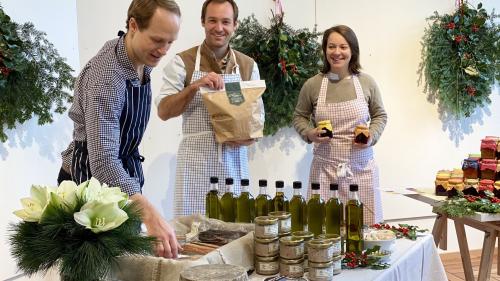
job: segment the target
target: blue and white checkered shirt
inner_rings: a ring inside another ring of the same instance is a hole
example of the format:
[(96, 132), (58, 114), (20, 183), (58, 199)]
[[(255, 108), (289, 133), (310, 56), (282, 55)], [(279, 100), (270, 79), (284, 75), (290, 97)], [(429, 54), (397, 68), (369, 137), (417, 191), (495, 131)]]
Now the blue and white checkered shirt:
[[(83, 68), (76, 82), (73, 104), (69, 111), (69, 116), (74, 122), (73, 140), (66, 150), (62, 152), (63, 169), (67, 172), (71, 171), (73, 149), (75, 141), (87, 142), (87, 147), (91, 172), (93, 177), (110, 186), (119, 186), (123, 192), (132, 195), (141, 192), (141, 186), (138, 178), (130, 176), (124, 168), (122, 162), (119, 158), (120, 140), (120, 119), (125, 101), (127, 81), (132, 80), (140, 81), (138, 76), (127, 54), (124, 41), (125, 35), (118, 38), (108, 41), (98, 53)], [(144, 81), (149, 81), (152, 68), (145, 65), (144, 72)]]

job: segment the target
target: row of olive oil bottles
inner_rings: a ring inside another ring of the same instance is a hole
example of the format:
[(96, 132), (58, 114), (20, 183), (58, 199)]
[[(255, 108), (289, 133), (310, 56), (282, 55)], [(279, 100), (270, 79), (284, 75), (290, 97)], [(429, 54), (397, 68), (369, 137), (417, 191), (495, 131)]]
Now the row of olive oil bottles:
[(285, 211), (291, 213), (291, 232), (307, 230), (317, 236), (324, 233), (344, 236), (344, 225), (348, 251), (362, 252), (363, 205), (359, 198), (358, 191), (358, 185), (354, 184), (350, 185), (349, 197), (345, 207), (345, 221), (344, 217), (344, 207), (338, 195), (338, 184), (330, 184), (330, 198), (325, 202), (320, 195), (320, 183), (311, 183), (312, 194), (310, 199), (306, 202), (301, 192), (302, 185), (300, 181), (293, 182), (293, 198), (289, 201), (284, 194), (284, 181), (276, 181), (276, 193), (273, 199), (267, 193), (267, 180), (259, 180), (259, 195), (254, 199), (249, 190), (249, 179), (241, 179), (241, 192), (240, 196), (235, 196), (233, 189), (233, 178), (226, 178), (225, 182), (227, 192), (220, 197), (218, 191), (218, 177), (210, 177), (210, 183), (211, 187), (206, 196), (206, 215), (210, 218), (220, 219), (227, 222), (237, 222), (248, 223), (253, 222), (254, 218), (260, 216), (265, 216), (274, 211)]

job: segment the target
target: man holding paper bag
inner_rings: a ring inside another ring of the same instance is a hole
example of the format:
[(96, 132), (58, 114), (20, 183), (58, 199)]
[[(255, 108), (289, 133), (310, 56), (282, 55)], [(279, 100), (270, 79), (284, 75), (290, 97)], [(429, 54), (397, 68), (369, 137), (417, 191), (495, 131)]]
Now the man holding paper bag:
[[(238, 8), (234, 0), (206, 0), (202, 6), (201, 21), (206, 35), (203, 43), (176, 55), (169, 64), (165, 67), (163, 76), (164, 84), (156, 101), (159, 117), (164, 121), (182, 114), (183, 120), (182, 126), (183, 138), (179, 147), (177, 161), (175, 193), (175, 207), (174, 212), (176, 216), (198, 213), (205, 213), (204, 198), (209, 189), (209, 178), (216, 175), (220, 180), (232, 176), (236, 193), (240, 192), (240, 179), (249, 178), (247, 146), (254, 142), (253, 138), (225, 142), (221, 144), (216, 141), (215, 135), (210, 116), (204, 103), (200, 88), (210, 88), (210, 91), (225, 91), (224, 83), (227, 83), (260, 79), (257, 65), (253, 59), (229, 47), (229, 41), (237, 26)], [(260, 113), (260, 122), (264, 122), (264, 112), (262, 100), (259, 96), (252, 111)], [(228, 88), (239, 87), (234, 84)], [(244, 86), (239, 89), (244, 92)]]

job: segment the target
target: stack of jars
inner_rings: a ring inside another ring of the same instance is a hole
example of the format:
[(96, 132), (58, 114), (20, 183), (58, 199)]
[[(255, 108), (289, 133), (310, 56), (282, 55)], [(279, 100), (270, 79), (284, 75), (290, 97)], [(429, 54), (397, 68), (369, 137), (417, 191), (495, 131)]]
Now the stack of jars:
[(273, 275), (279, 273), (279, 229), (278, 218), (267, 216), (260, 216), (255, 218), (254, 248), (255, 260), (255, 269), (258, 274), (265, 275)]
[(309, 276), (309, 280), (316, 281), (323, 281), (332, 280), (333, 276), (341, 272), (341, 240), (339, 235), (332, 234), (330, 235), (323, 235), (319, 238), (313, 239), (308, 242), (308, 258)]

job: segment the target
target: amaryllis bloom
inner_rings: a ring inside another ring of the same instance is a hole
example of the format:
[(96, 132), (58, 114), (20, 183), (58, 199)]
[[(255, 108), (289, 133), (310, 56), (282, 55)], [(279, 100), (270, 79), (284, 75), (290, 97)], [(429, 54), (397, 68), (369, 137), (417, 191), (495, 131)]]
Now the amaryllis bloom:
[(42, 217), (45, 210), (49, 202), (52, 189), (48, 187), (32, 185), (31, 190), (31, 197), (20, 199), (23, 206), (23, 209), (15, 211), (14, 214), (19, 217), (25, 221), (30, 222), (39, 222)]
[(85, 227), (95, 233), (104, 232), (118, 227), (128, 219), (128, 216), (126, 212), (120, 208), (116, 202), (110, 203), (102, 203), (97, 201), (93, 201), (86, 204), (82, 207), (80, 212), (74, 213), (74, 218), (77, 223)]

